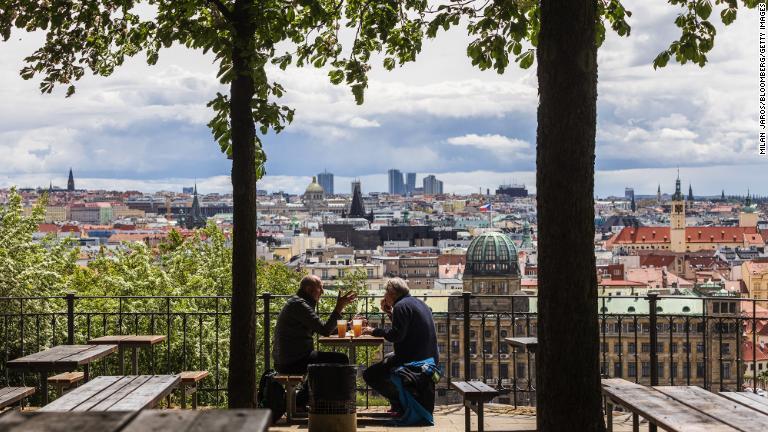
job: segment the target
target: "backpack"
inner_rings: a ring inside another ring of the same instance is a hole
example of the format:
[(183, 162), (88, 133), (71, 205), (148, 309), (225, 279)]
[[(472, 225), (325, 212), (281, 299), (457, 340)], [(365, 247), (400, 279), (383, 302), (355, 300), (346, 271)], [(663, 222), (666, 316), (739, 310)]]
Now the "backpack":
[(257, 396), (257, 401), (260, 408), (270, 409), (272, 413), (272, 425), (281, 418), (286, 411), (285, 394), (285, 390), (281, 384), (273, 378), (278, 374), (275, 370), (271, 369), (263, 373), (260, 379)]

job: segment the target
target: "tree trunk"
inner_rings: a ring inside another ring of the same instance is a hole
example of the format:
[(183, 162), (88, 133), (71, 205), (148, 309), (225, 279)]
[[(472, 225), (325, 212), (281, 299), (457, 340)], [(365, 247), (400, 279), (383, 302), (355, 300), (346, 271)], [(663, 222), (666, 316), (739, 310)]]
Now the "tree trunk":
[(230, 113), (232, 148), (233, 228), (232, 294), (230, 348), (228, 384), (229, 408), (256, 408), (256, 403), (256, 245), (256, 178), (255, 155), (255, 127), (251, 111), (251, 101), (255, 93), (254, 83), (248, 61), (253, 56), (255, 31), (251, 1), (237, 0), (234, 6), (234, 28), (232, 53), (234, 77), (231, 86)]
[(538, 110), (537, 153), (537, 202), (539, 233), (539, 276), (537, 372), (537, 430), (541, 432), (572, 431), (588, 432), (605, 430), (601, 406), (599, 360), (599, 334), (597, 304), (597, 285), (594, 252), (594, 209), (593, 205), (597, 86), (597, 49), (595, 42), (596, 0), (575, 0), (567, 1), (541, 0), (541, 25), (537, 55), (540, 104)]

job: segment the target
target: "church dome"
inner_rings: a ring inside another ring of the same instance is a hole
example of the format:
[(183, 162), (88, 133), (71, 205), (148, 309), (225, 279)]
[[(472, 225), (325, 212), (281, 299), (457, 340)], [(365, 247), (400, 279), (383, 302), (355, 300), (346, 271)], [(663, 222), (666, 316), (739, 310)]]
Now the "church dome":
[(319, 193), (324, 194), (324, 190), (322, 186), (317, 182), (317, 178), (313, 175), (312, 182), (307, 187), (305, 191), (305, 193)]
[(472, 240), (467, 249), (466, 258), (465, 276), (519, 276), (520, 272), (518, 264), (517, 250), (511, 239), (503, 233), (497, 232), (487, 232), (478, 236)]

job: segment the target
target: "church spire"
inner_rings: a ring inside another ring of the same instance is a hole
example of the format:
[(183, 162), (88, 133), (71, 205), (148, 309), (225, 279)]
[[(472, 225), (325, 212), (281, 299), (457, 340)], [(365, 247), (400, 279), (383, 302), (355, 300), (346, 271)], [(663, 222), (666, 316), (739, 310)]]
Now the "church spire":
[(67, 190), (68, 192), (72, 192), (75, 190), (75, 186), (72, 168), (70, 168), (69, 173), (67, 186)]
[(681, 190), (681, 183), (679, 174), (679, 170), (678, 168), (678, 173), (675, 185), (675, 192), (671, 199), (674, 201), (681, 201), (684, 199), (683, 198)]
[(695, 201), (692, 189), (692, 186), (689, 182), (689, 186), (688, 197), (687, 196), (688, 201), (692, 202)]

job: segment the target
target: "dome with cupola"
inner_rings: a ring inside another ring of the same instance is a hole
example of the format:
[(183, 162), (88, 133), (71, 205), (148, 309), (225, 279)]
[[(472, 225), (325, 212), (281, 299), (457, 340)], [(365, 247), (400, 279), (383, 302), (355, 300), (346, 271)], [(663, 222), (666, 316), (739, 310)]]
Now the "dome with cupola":
[(518, 261), (517, 250), (513, 242), (506, 234), (499, 232), (485, 232), (472, 240), (468, 247), (466, 254), (466, 260), (465, 275), (474, 276), (520, 276), (520, 271)]

